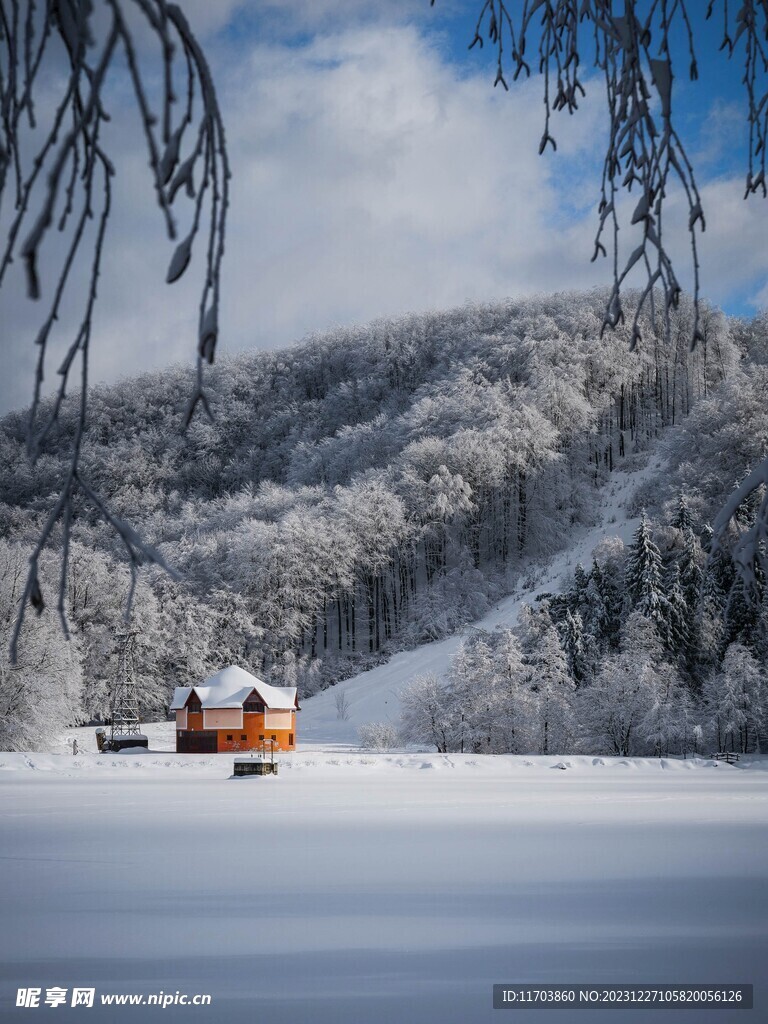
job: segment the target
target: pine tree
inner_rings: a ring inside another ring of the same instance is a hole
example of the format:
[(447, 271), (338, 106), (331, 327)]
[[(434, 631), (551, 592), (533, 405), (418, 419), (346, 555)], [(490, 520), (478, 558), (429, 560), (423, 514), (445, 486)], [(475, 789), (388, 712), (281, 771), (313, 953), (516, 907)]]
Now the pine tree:
[(569, 605), (571, 611), (582, 611), (586, 603), (587, 598), (586, 595), (590, 580), (590, 576), (585, 570), (582, 564), (578, 563), (574, 572), (574, 576), (573, 585), (569, 592)]
[(608, 604), (606, 583), (602, 569), (595, 559), (591, 568), (589, 583), (586, 591), (584, 611), (582, 617), (586, 632), (593, 637), (598, 645), (604, 644), (609, 637), (611, 618)]
[(588, 639), (585, 633), (581, 615), (577, 610), (573, 613), (568, 611), (560, 628), (561, 643), (566, 656), (570, 673), (577, 687), (583, 683), (589, 672), (588, 649)]
[(688, 605), (681, 584), (679, 565), (675, 562), (671, 569), (666, 595), (667, 599), (665, 621), (665, 642), (670, 653), (680, 660), (688, 662), (690, 653), (690, 614)]
[(723, 641), (726, 646), (737, 642), (751, 647), (757, 639), (757, 629), (759, 610), (759, 604), (756, 596), (753, 592), (754, 587), (749, 589), (742, 576), (737, 574), (735, 577), (727, 599), (725, 611), (725, 624)]
[(662, 559), (658, 548), (654, 542), (645, 510), (642, 511), (641, 520), (629, 550), (625, 576), (625, 584), (630, 608), (637, 611), (655, 624), (662, 637), (666, 634), (669, 615), (667, 598), (662, 585)]
[(687, 609), (686, 622), (688, 637), (688, 666), (691, 670), (694, 664), (699, 658), (701, 647), (701, 628), (703, 604), (704, 570), (703, 572), (704, 554), (693, 530), (687, 529), (684, 533), (683, 549), (678, 560), (680, 584)]
[(677, 506), (670, 523), (671, 526), (682, 531), (694, 530), (694, 521), (692, 512), (687, 502), (685, 495), (682, 492), (679, 496)]
[(696, 626), (698, 637), (697, 653), (699, 662), (706, 668), (713, 670), (720, 662), (724, 648), (725, 625), (724, 614), (726, 603), (726, 595), (721, 589), (716, 572), (712, 571), (713, 566), (710, 561), (704, 571), (699, 614)]

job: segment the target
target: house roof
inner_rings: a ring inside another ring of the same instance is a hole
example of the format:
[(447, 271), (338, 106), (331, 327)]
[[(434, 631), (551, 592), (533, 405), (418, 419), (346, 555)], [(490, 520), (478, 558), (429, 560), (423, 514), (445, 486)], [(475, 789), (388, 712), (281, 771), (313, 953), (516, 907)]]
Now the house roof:
[(193, 690), (200, 700), (203, 709), (240, 709), (254, 689), (266, 707), (271, 710), (289, 710), (298, 707), (297, 698), (297, 691), (295, 687), (276, 687), (264, 682), (238, 666), (229, 666), (221, 670), (201, 684), (190, 687), (175, 687), (171, 710), (179, 710), (184, 708)]

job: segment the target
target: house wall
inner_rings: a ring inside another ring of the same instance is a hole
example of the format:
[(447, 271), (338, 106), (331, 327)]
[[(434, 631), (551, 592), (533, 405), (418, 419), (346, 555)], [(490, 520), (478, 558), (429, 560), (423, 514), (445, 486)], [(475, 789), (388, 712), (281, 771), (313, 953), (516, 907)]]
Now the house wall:
[(177, 730), (185, 730), (188, 728), (187, 721), (187, 709), (176, 710), (176, 726)]
[[(270, 737), (275, 736), (275, 750), (283, 752), (296, 749), (296, 714), (294, 710), (262, 713), (237, 713), (242, 720), (241, 724), (216, 729), (217, 735), (217, 748), (219, 752), (261, 751), (262, 747), (261, 735), (265, 737), (268, 750)], [(186, 730), (203, 730), (203, 714), (187, 713)], [(282, 728), (266, 724), (274, 720), (269, 716), (279, 715)], [(206, 722), (210, 722), (210, 716), (213, 712), (205, 712)], [(179, 726), (177, 717), (177, 730), (184, 727)]]
[(271, 731), (280, 730), (292, 730), (294, 713), (291, 711), (284, 711), (266, 710), (264, 717), (264, 725), (266, 729)]
[(203, 711), (203, 727), (206, 729), (241, 729), (243, 725), (243, 710), (239, 709), (215, 709)]

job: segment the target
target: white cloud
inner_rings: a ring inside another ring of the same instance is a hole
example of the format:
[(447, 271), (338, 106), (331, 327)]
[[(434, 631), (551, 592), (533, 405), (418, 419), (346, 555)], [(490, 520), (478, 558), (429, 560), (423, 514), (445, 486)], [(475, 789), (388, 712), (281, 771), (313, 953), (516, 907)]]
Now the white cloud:
[[(362, 322), (377, 316), (504, 296), (606, 283), (610, 262), (591, 263), (603, 122), (601, 84), (594, 82), (581, 112), (555, 118), (558, 154), (536, 155), (544, 117), (540, 79), (517, 83), (509, 94), (491, 88), (485, 64), (470, 76), (446, 60), (435, 38), (422, 35), (412, 24), (368, 24), (316, 35), (300, 46), (237, 41), (238, 61), (231, 63), (220, 39), (213, 54), (234, 174), (224, 274), (222, 350), (275, 347), (336, 323)], [(163, 282), (172, 247), (163, 237), (138, 125), (126, 131), (122, 116), (112, 141), (120, 150), (115, 220), (110, 229), (111, 250), (101, 283), (92, 378), (104, 379), (194, 358), (196, 291), (201, 269), (199, 256), (183, 280), (169, 289)], [(768, 257), (760, 203), (741, 204), (739, 183), (715, 182), (704, 189), (709, 225), (702, 251), (704, 291), (720, 302), (742, 285), (745, 256), (755, 275), (755, 294), (764, 283)], [(0, 384), (0, 399), (6, 407), (27, 401), (29, 357), (19, 357), (13, 377)], [(33, 331), (29, 312), (13, 297), (8, 320), (17, 326), (10, 343), (14, 351), (28, 350)], [(205, 31), (216, 31), (224, 23), (212, 19)]]
[(232, 338), (244, 339), (248, 329), (255, 344), (278, 343), (337, 320), (359, 320), (378, 315), (590, 280), (583, 254), (566, 252), (561, 244), (557, 214), (559, 195), (571, 204), (584, 183), (566, 176), (567, 155), (587, 147), (595, 112), (587, 106), (579, 122), (562, 119), (559, 134), (562, 152), (553, 159), (537, 157), (542, 111), (537, 83), (522, 84), (510, 97), (489, 89), (485, 76), (461, 78), (411, 29), (394, 27), (321, 38), (303, 49), (255, 50), (249, 66), (240, 69), (227, 86), (227, 118), (238, 130), (229, 136), (236, 151), (233, 209), (239, 210), (238, 222), (253, 227), (252, 243), (236, 229), (230, 249), (250, 254), (228, 269)]

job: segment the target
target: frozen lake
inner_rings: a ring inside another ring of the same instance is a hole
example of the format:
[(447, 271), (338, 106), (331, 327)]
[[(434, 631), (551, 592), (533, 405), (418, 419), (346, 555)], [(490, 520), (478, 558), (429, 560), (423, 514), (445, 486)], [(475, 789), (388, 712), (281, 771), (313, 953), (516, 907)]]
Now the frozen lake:
[(128, 756), (0, 754), (2, 900), (0, 1020), (29, 1019), (15, 1004), (17, 987), (90, 986), (99, 993), (210, 993), (211, 1007), (57, 1009), (57, 1017), (81, 1020), (271, 1021), (275, 1024), (463, 1024), (490, 1021), (593, 1021), (593, 1011), (492, 1011), (492, 984), (501, 982), (658, 983), (755, 983), (756, 1011), (599, 1011), (597, 1021), (727, 1022), (768, 1020), (765, 962), (768, 949), (768, 774), (766, 761), (736, 768), (699, 762), (420, 754), (369, 754), (343, 751), (304, 751), (282, 761), (279, 778), (229, 780), (232, 757), (148, 753)]

